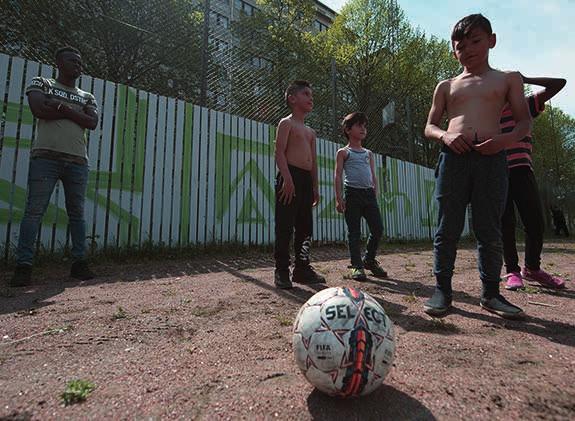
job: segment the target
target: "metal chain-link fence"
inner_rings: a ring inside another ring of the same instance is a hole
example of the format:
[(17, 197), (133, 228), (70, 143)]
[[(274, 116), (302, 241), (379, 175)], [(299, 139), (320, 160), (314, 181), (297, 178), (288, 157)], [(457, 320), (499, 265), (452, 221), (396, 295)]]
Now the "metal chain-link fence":
[[(399, 96), (397, 91), (365, 85), (365, 76), (347, 68), (339, 68), (334, 58), (318, 55), (311, 47), (310, 37), (328, 27), (318, 20), (317, 4), (313, 16), (302, 24), (290, 22), (290, 16), (300, 19), (303, 11), (273, 17), (270, 11), (259, 10), (255, 2), (239, 0), (75, 0), (6, 0), (0, 12), (1, 52), (54, 65), (54, 51), (61, 46), (72, 45), (81, 51), (84, 63), (84, 72), (92, 76), (183, 100), (250, 119), (275, 124), (289, 112), (284, 100), (284, 90), (291, 79), (306, 79), (311, 81), (314, 91), (314, 109), (307, 122), (323, 138), (343, 142), (339, 128), (342, 117), (352, 111), (365, 111), (370, 119), (367, 146), (377, 152), (429, 166), (434, 165), (433, 146), (421, 139), (422, 118), (430, 101), (407, 96)], [(393, 80), (395, 72), (402, 72), (399, 60), (398, 65), (379, 78)], [(391, 60), (396, 60), (393, 45), (394, 28), (390, 27), (391, 46), (386, 53)], [(331, 20), (336, 14), (322, 18)]]

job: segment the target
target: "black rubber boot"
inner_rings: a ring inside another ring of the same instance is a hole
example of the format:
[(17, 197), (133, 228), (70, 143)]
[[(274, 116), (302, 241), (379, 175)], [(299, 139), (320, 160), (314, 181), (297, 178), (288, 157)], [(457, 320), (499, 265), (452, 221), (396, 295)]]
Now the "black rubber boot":
[(494, 296), (490, 296), (482, 297), (480, 302), (480, 306), (484, 309), (488, 311), (498, 315), (504, 318), (511, 319), (518, 319), (523, 318), (525, 314), (523, 310), (519, 307), (512, 304), (504, 298), (500, 293)]
[(289, 289), (293, 287), (290, 277), (289, 269), (277, 269), (275, 270), (274, 279), (274, 285), (275, 283), (276, 288), (283, 289)]
[(446, 315), (450, 309), (452, 305), (452, 295), (451, 291), (447, 292), (442, 288), (436, 286), (434, 293), (431, 298), (424, 303), (424, 312), (431, 316), (438, 317)]
[(320, 275), (315, 271), (311, 265), (299, 266), (296, 265), (294, 269), (292, 278), (293, 282), (303, 284), (312, 284), (325, 283), (326, 281), (324, 277)]
[(8, 286), (13, 287), (18, 287), (30, 285), (31, 281), (32, 266), (30, 265), (21, 264), (21, 265), (16, 266), (13, 276), (9, 282), (8, 280)]

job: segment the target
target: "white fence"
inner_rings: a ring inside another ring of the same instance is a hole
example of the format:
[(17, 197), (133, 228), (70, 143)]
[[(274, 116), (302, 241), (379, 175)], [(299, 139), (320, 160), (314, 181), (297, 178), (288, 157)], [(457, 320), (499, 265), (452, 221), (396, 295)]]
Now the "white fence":
[[(100, 107), (100, 123), (97, 129), (89, 132), (88, 149), (90, 168), (86, 207), (87, 234), (94, 248), (139, 246), (147, 242), (176, 247), (194, 244), (237, 242), (244, 244), (268, 244), (274, 241), (274, 180), (276, 171), (273, 156), (274, 127), (240, 117), (199, 107), (192, 104), (83, 75), (80, 81), (81, 88), (94, 94)], [(0, 54), (1, 147), (0, 168), (0, 244), (6, 253), (15, 246), (24, 209), (30, 146), (35, 133), (35, 122), (23, 93), (27, 84), (33, 76), (54, 77), (54, 69), (46, 65)], [(381, 187), (379, 198), (384, 218), (385, 236), (395, 239), (431, 239), (436, 221), (436, 205), (433, 198), (434, 180), (433, 170), (376, 155), (376, 164)], [(346, 241), (344, 218), (336, 212), (333, 179), (337, 143), (318, 138), (319, 171), (321, 203), (315, 210), (314, 240), (322, 242)], [(67, 220), (62, 189), (57, 187), (43, 221), (39, 239), (45, 250), (56, 251), (68, 243)]]

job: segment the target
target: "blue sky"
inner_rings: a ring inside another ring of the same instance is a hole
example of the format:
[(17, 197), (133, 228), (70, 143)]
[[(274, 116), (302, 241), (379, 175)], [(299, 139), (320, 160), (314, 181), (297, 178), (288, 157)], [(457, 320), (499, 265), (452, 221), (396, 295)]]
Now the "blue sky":
[[(569, 26), (575, 24), (575, 0), (544, 0), (537, 2), (530, 0), (485, 0), (474, 2), (455, 0), (430, 1), (426, 0), (397, 0), (413, 26), (418, 26), (428, 34), (448, 39), (453, 25), (463, 16), (473, 13), (481, 13), (490, 19), (494, 31), (498, 36), (497, 44), (490, 56), (491, 66), (506, 70), (518, 70), (527, 76), (539, 76), (562, 77), (567, 79), (567, 86), (551, 101), (575, 118), (575, 30)], [(338, 12), (348, 0), (323, 0), (321, 1)]]

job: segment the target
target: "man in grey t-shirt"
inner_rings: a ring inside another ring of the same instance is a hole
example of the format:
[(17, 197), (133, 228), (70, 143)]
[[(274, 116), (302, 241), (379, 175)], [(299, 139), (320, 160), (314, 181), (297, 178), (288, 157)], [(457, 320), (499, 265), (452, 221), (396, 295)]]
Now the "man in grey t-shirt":
[(56, 79), (37, 77), (33, 78), (26, 90), (31, 111), (38, 120), (36, 135), (31, 150), (25, 212), (21, 223), (16, 255), (17, 265), (10, 286), (23, 286), (30, 283), (35, 241), (37, 236), (40, 224), (57, 181), (61, 180), (64, 190), (71, 237), (73, 262), (70, 275), (74, 278), (84, 280), (93, 278), (94, 274), (90, 271), (85, 258), (85, 245), (86, 233), (84, 217), (84, 203), (88, 178), (88, 164), (85, 129), (94, 130), (98, 124), (97, 104), (93, 95), (76, 87), (76, 82), (81, 74), (82, 63), (79, 51), (71, 47), (63, 47), (56, 52), (56, 60), (58, 75)]

